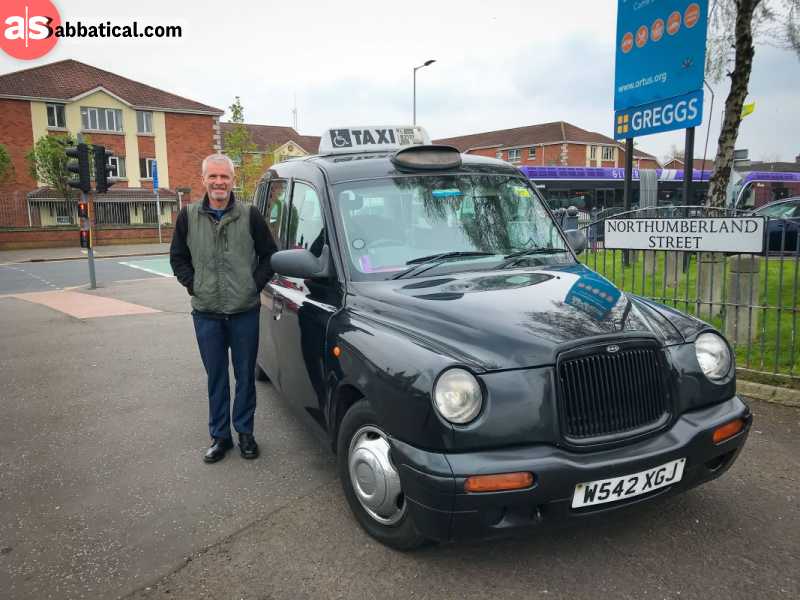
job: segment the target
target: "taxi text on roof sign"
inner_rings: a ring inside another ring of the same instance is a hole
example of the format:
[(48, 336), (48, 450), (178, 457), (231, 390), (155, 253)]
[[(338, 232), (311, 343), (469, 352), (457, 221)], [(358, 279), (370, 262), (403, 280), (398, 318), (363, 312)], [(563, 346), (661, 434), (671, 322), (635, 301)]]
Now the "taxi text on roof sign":
[(333, 128), (325, 131), (321, 137), (319, 154), (330, 154), (393, 150), (414, 145), (431, 144), (428, 134), (421, 126), (378, 126), (372, 127), (356, 126), (352, 127)]

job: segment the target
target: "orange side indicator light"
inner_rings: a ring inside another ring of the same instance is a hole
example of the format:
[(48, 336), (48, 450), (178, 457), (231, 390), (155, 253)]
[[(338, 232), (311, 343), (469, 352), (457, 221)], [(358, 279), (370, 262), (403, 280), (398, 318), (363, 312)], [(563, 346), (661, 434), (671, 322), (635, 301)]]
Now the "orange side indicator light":
[(341, 353), (341, 349), (339, 346), (335, 346), (332, 348), (332, 352), (333, 356), (337, 358), (340, 357)]
[(528, 488), (532, 486), (534, 482), (534, 477), (532, 473), (528, 472), (515, 472), (510, 473), (472, 476), (466, 479), (464, 487), (467, 492), (485, 492), (504, 491)]
[(739, 418), (715, 429), (713, 433), (713, 443), (718, 444), (732, 437), (740, 432), (745, 427), (745, 422), (743, 419)]

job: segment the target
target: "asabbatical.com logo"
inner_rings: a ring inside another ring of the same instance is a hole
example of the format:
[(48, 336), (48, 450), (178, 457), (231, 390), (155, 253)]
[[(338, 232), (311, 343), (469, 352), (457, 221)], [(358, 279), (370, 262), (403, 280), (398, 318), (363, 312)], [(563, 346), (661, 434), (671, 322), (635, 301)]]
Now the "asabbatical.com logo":
[(52, 33), (61, 23), (59, 12), (50, 0), (1, 0), (0, 5), (0, 47), (7, 54), (15, 58), (23, 60), (32, 60), (45, 55), (54, 47), (58, 40), (57, 36)]

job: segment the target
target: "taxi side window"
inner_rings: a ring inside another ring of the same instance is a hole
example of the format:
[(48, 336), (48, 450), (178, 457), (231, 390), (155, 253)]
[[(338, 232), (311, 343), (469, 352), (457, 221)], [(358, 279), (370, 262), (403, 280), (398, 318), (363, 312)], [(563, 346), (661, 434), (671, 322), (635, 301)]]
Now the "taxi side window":
[(301, 182), (296, 182), (293, 189), (288, 232), (288, 248), (293, 249), (303, 248), (308, 250), (317, 257), (321, 256), (322, 250), (325, 243), (325, 234), (322, 207), (316, 191), (308, 185)]
[(283, 240), (281, 235), (283, 219), (286, 212), (287, 198), (287, 182), (283, 180), (273, 180), (270, 184), (267, 192), (265, 219), (275, 241), (280, 245)]
[(268, 182), (261, 182), (258, 186), (255, 193), (254, 199), (254, 203), (258, 211), (264, 216), (266, 215), (266, 203)]

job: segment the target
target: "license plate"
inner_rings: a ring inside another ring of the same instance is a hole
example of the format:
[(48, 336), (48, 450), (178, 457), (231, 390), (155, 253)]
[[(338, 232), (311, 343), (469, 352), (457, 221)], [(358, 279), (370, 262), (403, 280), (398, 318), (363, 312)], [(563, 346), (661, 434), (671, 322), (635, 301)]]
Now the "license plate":
[(575, 490), (572, 501), (572, 509), (618, 501), (650, 492), (654, 490), (674, 484), (681, 480), (686, 459), (682, 458), (647, 470), (633, 474), (612, 478), (577, 484)]

